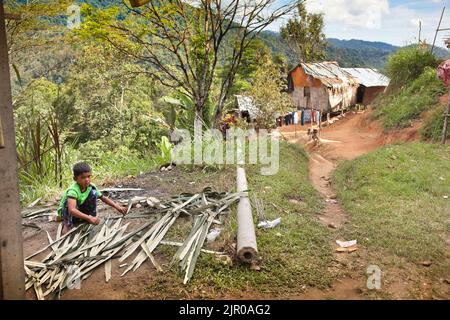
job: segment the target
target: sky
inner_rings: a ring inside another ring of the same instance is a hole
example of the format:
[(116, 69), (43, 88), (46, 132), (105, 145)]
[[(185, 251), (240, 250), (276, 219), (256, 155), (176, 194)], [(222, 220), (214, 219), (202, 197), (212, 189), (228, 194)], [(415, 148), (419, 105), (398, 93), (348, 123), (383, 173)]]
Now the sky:
[[(450, 28), (450, 0), (306, 0), (306, 4), (309, 11), (317, 13), (324, 13), (325, 19), (325, 33), (328, 38), (349, 39), (358, 39), (370, 41), (379, 41), (401, 46), (417, 42), (419, 33), (419, 21), (422, 21), (422, 40), (426, 39), (427, 43), (432, 43), (443, 7), (447, 6), (442, 23), (441, 28)], [(439, 33), (436, 43), (444, 48), (444, 37), (450, 35), (450, 31)], [(279, 31), (279, 27), (286, 21), (280, 20), (270, 26), (269, 30)], [(277, 0), (278, 4), (288, 2), (287, 0)]]

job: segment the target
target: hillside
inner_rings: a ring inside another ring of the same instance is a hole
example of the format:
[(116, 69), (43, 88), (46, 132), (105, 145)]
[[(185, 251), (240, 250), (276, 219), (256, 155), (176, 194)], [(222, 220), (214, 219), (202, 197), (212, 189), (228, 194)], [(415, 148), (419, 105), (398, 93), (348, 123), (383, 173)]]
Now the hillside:
[[(385, 65), (389, 55), (397, 51), (400, 47), (381, 42), (374, 42), (359, 40), (343, 40), (332, 38), (327, 38), (328, 44), (326, 51), (326, 59), (338, 62), (342, 67), (368, 67), (382, 69)], [(260, 37), (272, 51), (273, 55), (283, 55), (287, 57), (287, 60), (291, 68), (297, 62), (294, 54), (290, 49), (287, 43), (283, 40), (278, 32), (270, 31), (263, 31), (260, 35)], [(88, 3), (97, 7), (106, 7), (114, 5), (122, 5), (122, 0), (78, 0), (82, 3)], [(436, 47), (435, 52), (437, 57), (442, 58), (450, 56), (450, 51), (442, 48)], [(26, 0), (16, 0), (25, 4)]]
[[(326, 50), (326, 59), (331, 60), (338, 61), (341, 66), (346, 67), (368, 67), (382, 69), (385, 65), (389, 55), (397, 51), (400, 47), (381, 42), (374, 42), (359, 40), (341, 40), (333, 38), (327, 39), (329, 45)], [(274, 54), (282, 54), (287, 56), (289, 64), (295, 65), (295, 57), (288, 45), (277, 32), (269, 31), (264, 31), (260, 36), (271, 49)], [(437, 47), (434, 53), (440, 58), (450, 56), (450, 51)]]

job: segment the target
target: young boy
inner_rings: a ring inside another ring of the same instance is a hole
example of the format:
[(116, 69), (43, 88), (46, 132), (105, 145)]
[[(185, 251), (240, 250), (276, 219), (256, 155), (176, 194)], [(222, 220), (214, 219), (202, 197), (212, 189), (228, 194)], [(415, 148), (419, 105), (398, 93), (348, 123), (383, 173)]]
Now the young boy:
[(97, 216), (97, 199), (101, 200), (108, 205), (114, 208), (121, 213), (125, 214), (128, 208), (121, 206), (110, 199), (102, 195), (102, 194), (91, 181), (91, 176), (92, 172), (90, 167), (87, 163), (81, 162), (73, 166), (74, 183), (65, 191), (61, 200), (58, 210), (58, 216), (63, 220), (63, 234), (67, 233), (74, 225), (84, 221), (95, 225), (99, 224), (100, 220)]

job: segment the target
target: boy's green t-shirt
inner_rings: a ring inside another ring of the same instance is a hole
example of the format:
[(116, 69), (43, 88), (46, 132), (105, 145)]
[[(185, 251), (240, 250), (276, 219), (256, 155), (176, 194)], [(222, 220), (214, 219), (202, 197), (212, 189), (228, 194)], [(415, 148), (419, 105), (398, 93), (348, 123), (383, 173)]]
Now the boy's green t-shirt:
[(58, 211), (58, 215), (61, 216), (62, 212), (62, 210), (67, 199), (70, 198), (76, 199), (78, 204), (83, 204), (88, 197), (93, 187), (95, 188), (97, 193), (97, 197), (100, 198), (102, 197), (102, 193), (99, 191), (95, 185), (91, 183), (87, 189), (83, 192), (82, 192), (78, 183), (74, 182), (64, 193), (59, 206)]

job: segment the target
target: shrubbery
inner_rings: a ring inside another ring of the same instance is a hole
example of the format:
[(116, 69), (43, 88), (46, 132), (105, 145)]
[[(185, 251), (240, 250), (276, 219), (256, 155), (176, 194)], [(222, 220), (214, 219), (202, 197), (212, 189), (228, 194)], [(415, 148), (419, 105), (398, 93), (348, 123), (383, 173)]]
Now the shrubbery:
[(389, 57), (386, 70), (388, 75), (391, 79), (390, 88), (394, 90), (399, 89), (418, 78), (424, 71), (428, 67), (436, 68), (439, 63), (438, 59), (428, 50), (428, 47), (414, 46), (410, 46), (401, 49)]

